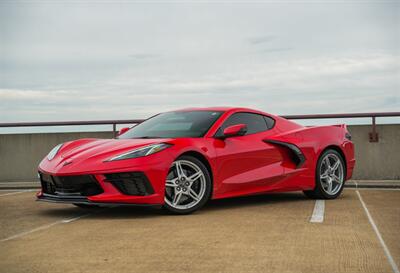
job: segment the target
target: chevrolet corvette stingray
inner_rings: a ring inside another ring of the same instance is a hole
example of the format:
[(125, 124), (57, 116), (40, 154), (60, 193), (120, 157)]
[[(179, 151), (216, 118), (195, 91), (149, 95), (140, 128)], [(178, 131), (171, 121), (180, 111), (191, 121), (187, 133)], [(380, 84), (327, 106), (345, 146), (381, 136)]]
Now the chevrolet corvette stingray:
[(355, 163), (354, 148), (350, 134), (345, 125), (319, 126), (306, 127), (278, 116), (251, 109), (243, 108), (213, 107), (215, 108), (192, 108), (158, 114), (131, 128), (123, 128), (115, 139), (99, 139), (89, 138), (66, 142), (55, 146), (39, 165), (39, 175), (41, 183), (41, 191), (37, 193), (37, 199), (41, 201), (68, 203), (81, 207), (112, 205), (137, 205), (162, 207), (174, 214), (188, 214), (202, 207), (208, 200), (272, 192), (303, 191), (309, 198), (333, 199), (339, 196), (347, 179), (351, 178)]

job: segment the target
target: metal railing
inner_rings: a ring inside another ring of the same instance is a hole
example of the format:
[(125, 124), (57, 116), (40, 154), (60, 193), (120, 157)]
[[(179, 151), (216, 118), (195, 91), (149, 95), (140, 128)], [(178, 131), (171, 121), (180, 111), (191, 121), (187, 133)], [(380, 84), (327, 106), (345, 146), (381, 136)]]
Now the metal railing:
[(400, 116), (400, 112), (371, 112), (369, 113), (353, 113), (331, 114), (322, 114), (300, 115), (293, 115), (281, 116), (290, 119), (321, 119), (344, 118), (371, 118), (372, 120), (372, 130), (369, 134), (369, 141), (372, 142), (378, 142), (379, 140), (379, 136), (376, 130), (376, 118), (379, 117), (398, 117)]
[[(370, 113), (352, 113), (330, 114), (319, 114), (297, 115), (281, 115), (281, 117), (288, 119), (320, 119), (349, 118), (372, 118), (372, 130), (369, 134), (370, 142), (378, 142), (379, 138), (378, 134), (376, 130), (376, 117), (400, 117), (400, 112), (372, 112)], [(112, 129), (114, 136), (117, 134), (116, 125), (121, 124), (137, 124), (142, 122), (146, 119), (129, 119), (125, 120), (107, 120), (85, 121), (71, 121), (49, 122), (22, 122), (4, 123), (0, 123), (0, 127), (19, 127), (60, 126), (66, 126), (89, 125), (112, 125)]]

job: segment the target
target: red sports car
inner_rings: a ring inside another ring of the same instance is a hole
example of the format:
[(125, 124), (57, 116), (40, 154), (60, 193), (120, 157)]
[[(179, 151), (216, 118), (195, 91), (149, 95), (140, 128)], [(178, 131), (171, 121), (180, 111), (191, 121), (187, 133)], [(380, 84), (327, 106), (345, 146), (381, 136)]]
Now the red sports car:
[(355, 164), (353, 143), (345, 125), (305, 127), (280, 117), (252, 109), (214, 107), (216, 108), (186, 109), (158, 114), (131, 128), (123, 128), (116, 139), (82, 139), (57, 145), (38, 166), (42, 189), (37, 195), (38, 200), (54, 202), (71, 203), (80, 207), (112, 204), (161, 206), (173, 213), (180, 214), (190, 213), (200, 208), (210, 199), (215, 199), (272, 192), (293, 191), (302, 191), (311, 198), (333, 199), (340, 195), (346, 180), (350, 178)]

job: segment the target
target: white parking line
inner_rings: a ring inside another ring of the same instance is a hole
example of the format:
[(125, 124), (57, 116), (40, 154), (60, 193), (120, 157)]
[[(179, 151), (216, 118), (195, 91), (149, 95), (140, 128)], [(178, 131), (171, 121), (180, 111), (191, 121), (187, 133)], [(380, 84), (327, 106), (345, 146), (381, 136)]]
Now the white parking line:
[(27, 192), (31, 192), (34, 190), (24, 190), (22, 191), (15, 191), (3, 194), (0, 194), (0, 197), (5, 196), (13, 195), (22, 193)]
[(3, 242), (18, 238), (35, 232), (47, 229), (54, 226), (59, 224), (63, 224), (70, 223), (77, 220), (90, 215), (92, 213), (87, 213), (89, 214), (84, 214), (77, 217), (72, 218), (68, 219), (61, 220), (45, 225), (35, 228), (31, 230), (20, 233), (6, 238), (0, 240), (0, 242)]
[(311, 223), (322, 223), (324, 219), (325, 201), (326, 200), (316, 200), (314, 208), (313, 213), (310, 220)]
[(391, 254), (382, 237), (371, 215), (358, 190), (356, 192), (361, 203), (364, 209), (370, 223), (378, 238), (378, 239), (382, 246), (388, 260), (391, 266), (394, 273), (400, 273), (398, 268)]
[(89, 212), (88, 214), (84, 214), (73, 218), (67, 219), (60, 221), (63, 223), (68, 223), (78, 220), (87, 216), (90, 215)]

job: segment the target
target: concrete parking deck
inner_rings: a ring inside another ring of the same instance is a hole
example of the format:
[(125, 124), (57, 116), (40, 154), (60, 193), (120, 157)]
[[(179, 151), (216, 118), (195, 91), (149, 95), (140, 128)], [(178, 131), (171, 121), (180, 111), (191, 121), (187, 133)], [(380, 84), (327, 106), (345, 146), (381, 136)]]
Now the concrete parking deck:
[[(0, 191), (0, 272), (195, 272), (394, 272), (400, 263), (400, 189), (379, 190), (369, 189), (346, 189), (340, 199), (324, 202), (323, 221), (319, 223), (310, 223), (316, 201), (305, 198), (301, 193), (275, 194), (214, 201), (198, 212), (187, 216), (171, 216), (152, 209), (124, 207), (83, 210), (72, 206), (35, 202), (34, 192)], [(372, 228), (371, 219), (376, 226), (379, 234)], [(395, 266), (389, 262), (391, 257)], [(362, 199), (368, 212), (364, 209)]]

